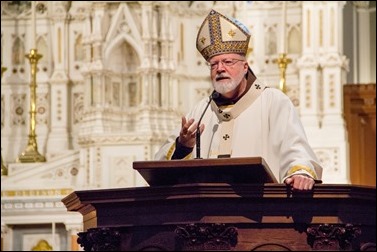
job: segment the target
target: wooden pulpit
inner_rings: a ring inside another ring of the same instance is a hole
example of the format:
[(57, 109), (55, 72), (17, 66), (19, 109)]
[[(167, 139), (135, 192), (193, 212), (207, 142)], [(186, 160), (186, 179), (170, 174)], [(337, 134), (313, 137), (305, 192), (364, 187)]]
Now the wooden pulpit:
[(345, 185), (316, 184), (311, 192), (294, 192), (287, 185), (278, 183), (262, 158), (237, 158), (134, 162), (134, 167), (146, 180), (151, 186), (144, 187), (75, 191), (62, 200), (69, 211), (80, 212), (84, 218), (84, 232), (78, 233), (78, 243), (87, 251), (166, 251), (225, 250), (246, 251), (295, 250), (299, 251), (318, 250), (357, 250), (376, 251), (376, 187)]
[(276, 179), (263, 158), (259, 157), (245, 157), (243, 158), (225, 158), (203, 159), (176, 160), (162, 161), (135, 161), (133, 164), (133, 168), (138, 171), (150, 186), (165, 186), (181, 184), (200, 183), (217, 183), (240, 184), (253, 184), (278, 183), (277, 179)]

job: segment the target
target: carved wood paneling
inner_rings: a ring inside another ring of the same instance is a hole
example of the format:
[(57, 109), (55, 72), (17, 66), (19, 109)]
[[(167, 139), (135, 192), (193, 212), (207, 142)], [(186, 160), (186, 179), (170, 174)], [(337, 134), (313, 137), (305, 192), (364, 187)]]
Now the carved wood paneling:
[(121, 237), (119, 231), (113, 228), (92, 228), (86, 232), (82, 232), (78, 233), (78, 237), (77, 241), (80, 246), (84, 248), (85, 251), (120, 251)]
[(313, 226), (307, 228), (308, 242), (314, 250), (327, 250), (338, 251), (340, 250), (345, 251), (350, 251), (359, 250), (359, 248), (354, 248), (352, 245), (354, 239), (358, 237), (361, 233), (360, 228), (356, 227), (351, 224), (343, 225), (339, 225), (321, 224), (323, 225)]
[(231, 250), (237, 243), (237, 228), (223, 224), (211, 223), (206, 223), (200, 224), (197, 223), (193, 224), (189, 224), (182, 226), (178, 226), (175, 231), (177, 235), (177, 241), (180, 245), (181, 250), (191, 251), (195, 250), (199, 251), (208, 250)]

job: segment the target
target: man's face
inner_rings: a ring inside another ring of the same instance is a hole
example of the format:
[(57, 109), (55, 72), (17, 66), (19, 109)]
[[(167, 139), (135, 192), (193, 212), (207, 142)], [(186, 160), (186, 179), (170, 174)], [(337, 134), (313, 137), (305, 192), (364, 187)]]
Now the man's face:
[(245, 57), (238, 54), (220, 54), (222, 55), (217, 55), (211, 58), (208, 62), (209, 67), (210, 67), (212, 83), (215, 90), (219, 93), (224, 95), (233, 91), (238, 87), (245, 75), (247, 71), (248, 67)]

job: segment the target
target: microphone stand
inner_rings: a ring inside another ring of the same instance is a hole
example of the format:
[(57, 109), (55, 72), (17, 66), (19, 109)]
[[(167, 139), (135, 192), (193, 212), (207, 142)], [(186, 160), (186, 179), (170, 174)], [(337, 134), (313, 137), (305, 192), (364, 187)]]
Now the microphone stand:
[(200, 138), (201, 133), (200, 132), (200, 124), (203, 117), (210, 104), (213, 99), (219, 97), (220, 94), (214, 90), (210, 96), (209, 95), (209, 100), (198, 122), (196, 134), (196, 158), (194, 159), (202, 159), (200, 153), (201, 149)]

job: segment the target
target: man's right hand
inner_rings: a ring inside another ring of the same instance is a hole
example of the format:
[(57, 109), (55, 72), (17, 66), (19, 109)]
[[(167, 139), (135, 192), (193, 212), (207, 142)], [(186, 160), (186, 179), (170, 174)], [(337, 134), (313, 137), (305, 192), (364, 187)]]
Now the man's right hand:
[[(197, 124), (194, 120), (193, 118), (187, 120), (185, 116), (183, 116), (181, 122), (181, 129), (178, 141), (184, 146), (189, 148), (193, 148), (195, 146), (196, 142), (196, 138)], [(199, 129), (200, 131), (200, 135), (203, 131), (204, 129), (204, 124), (201, 124)]]

